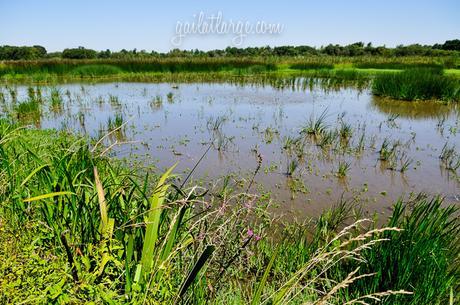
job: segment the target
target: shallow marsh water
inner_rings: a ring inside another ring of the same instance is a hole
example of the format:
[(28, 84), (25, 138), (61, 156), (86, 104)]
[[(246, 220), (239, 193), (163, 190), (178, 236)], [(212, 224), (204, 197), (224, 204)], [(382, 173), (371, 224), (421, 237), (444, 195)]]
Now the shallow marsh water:
[[(291, 88), (282, 90), (267, 86), (198, 83), (194, 84), (105, 83), (101, 84), (73, 84), (56, 86), (62, 98), (62, 104), (57, 108), (46, 103), (41, 106), (40, 120), (33, 123), (41, 128), (67, 129), (99, 138), (108, 132), (108, 123), (120, 115), (127, 123), (120, 132), (115, 132), (105, 144), (124, 143), (112, 147), (110, 154), (147, 165), (152, 165), (162, 170), (178, 161), (178, 172), (188, 173), (211, 144), (210, 149), (193, 174), (193, 180), (222, 185), (225, 176), (231, 175), (238, 181), (239, 189), (244, 191), (249, 184), (261, 158), (261, 168), (257, 173), (251, 191), (268, 192), (277, 204), (276, 213), (294, 217), (313, 216), (340, 200), (356, 198), (363, 202), (366, 212), (386, 213), (397, 198), (423, 192), (445, 196), (446, 201), (460, 203), (460, 182), (457, 173), (445, 169), (439, 157), (445, 143), (460, 149), (460, 111), (458, 105), (447, 105), (431, 102), (404, 102), (374, 97), (369, 91), (350, 88), (326, 90), (319, 85), (298, 90)], [(324, 128), (330, 131), (351, 127), (351, 133), (346, 137), (335, 136), (330, 145), (319, 147), (320, 139), (302, 132), (311, 120), (322, 116)], [(388, 142), (390, 149), (397, 142), (391, 161), (382, 161), (380, 152), (383, 142)], [(17, 86), (17, 104), (27, 99), (28, 86)], [(3, 106), (3, 112), (14, 112), (14, 104), (7, 99)], [(346, 166), (344, 177), (337, 173), (340, 166)], [(293, 164), (291, 175), (286, 175), (288, 164)], [(41, 87), (45, 96), (49, 94), (49, 87)], [(8, 90), (3, 88), (4, 97), (8, 95)], [(408, 167), (401, 171), (404, 164)]]

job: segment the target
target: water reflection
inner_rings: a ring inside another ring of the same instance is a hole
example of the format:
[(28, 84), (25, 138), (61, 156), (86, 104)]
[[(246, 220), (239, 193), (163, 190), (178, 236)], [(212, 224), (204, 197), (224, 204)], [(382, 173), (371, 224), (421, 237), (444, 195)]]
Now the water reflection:
[(373, 110), (377, 110), (383, 114), (392, 115), (397, 115), (404, 118), (420, 120), (429, 119), (437, 119), (443, 116), (447, 116), (451, 114), (459, 114), (459, 108), (457, 103), (445, 103), (434, 101), (403, 101), (382, 97), (372, 96), (370, 106)]

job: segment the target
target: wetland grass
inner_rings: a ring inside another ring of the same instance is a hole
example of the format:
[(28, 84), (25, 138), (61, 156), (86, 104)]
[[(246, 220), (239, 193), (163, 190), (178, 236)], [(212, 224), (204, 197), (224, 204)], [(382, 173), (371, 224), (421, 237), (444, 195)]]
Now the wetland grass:
[(99, 76), (114, 75), (118, 74), (123, 73), (122, 69), (114, 65), (104, 64), (88, 64), (86, 65), (78, 66), (70, 70), (70, 74), (81, 77), (94, 77)]
[(411, 63), (399, 61), (376, 62), (367, 61), (367, 62), (354, 63), (353, 66), (360, 69), (373, 69), (396, 70), (401, 70), (417, 68), (426, 69), (424, 68), (437, 69), (443, 69), (443, 65), (434, 63)]
[(460, 274), (460, 270), (458, 261), (460, 224), (457, 217), (458, 209), (452, 206), (446, 208), (442, 206), (442, 199), (438, 197), (431, 199), (421, 195), (407, 202), (399, 201), (395, 204), (387, 226), (403, 229), (400, 233), (386, 232), (381, 237), (389, 240), (366, 251), (365, 272), (376, 272), (375, 277), (360, 280), (347, 292), (352, 294), (364, 291), (372, 291), (377, 288), (384, 291), (391, 286), (395, 289), (400, 289), (410, 282), (412, 282), (414, 295), (401, 295), (388, 297), (383, 304), (449, 304), (449, 297), (452, 292), (458, 302), (458, 281)]
[(413, 101), (414, 100), (431, 100), (456, 101), (460, 101), (460, 82), (456, 79), (444, 75), (442, 69), (434, 68), (412, 68), (399, 73), (385, 73), (377, 75), (373, 81), (372, 87), (372, 91), (374, 95), (391, 97), (396, 99)]

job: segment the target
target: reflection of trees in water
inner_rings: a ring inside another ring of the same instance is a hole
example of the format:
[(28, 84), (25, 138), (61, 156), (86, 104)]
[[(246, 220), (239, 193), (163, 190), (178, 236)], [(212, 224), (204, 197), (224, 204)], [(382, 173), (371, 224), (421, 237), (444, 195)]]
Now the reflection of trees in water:
[(440, 116), (447, 115), (454, 113), (460, 114), (460, 110), (458, 104), (454, 103), (445, 104), (440, 102), (432, 101), (404, 101), (381, 97), (372, 96), (370, 106), (371, 108), (384, 114), (391, 115), (397, 114), (401, 117), (413, 119), (435, 119)]

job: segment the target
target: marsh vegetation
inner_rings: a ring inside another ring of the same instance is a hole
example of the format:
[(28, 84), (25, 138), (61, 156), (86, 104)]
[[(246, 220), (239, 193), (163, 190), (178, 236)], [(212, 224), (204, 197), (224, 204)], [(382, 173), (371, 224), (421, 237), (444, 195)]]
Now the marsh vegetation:
[[(400, 71), (363, 72), (365, 61), (353, 63), (353, 68), (337, 69), (344, 62), (295, 62), (279, 64), (256, 61), (217, 59), (163, 59), (149, 63), (74, 61), (16, 63), (2, 68), (5, 84), (0, 90), (0, 164), (0, 262), (0, 302), (143, 304), (262, 304), (439, 304), (455, 304), (460, 287), (458, 197), (460, 180), (458, 80), (429, 63), (417, 62), (418, 67)], [(159, 83), (112, 81), (101, 83), (48, 84), (49, 76), (74, 77), (127, 75), (142, 80), (163, 80)], [(24, 75), (43, 80), (45, 84), (21, 84)], [(407, 69), (399, 63), (385, 59), (385, 69)]]

